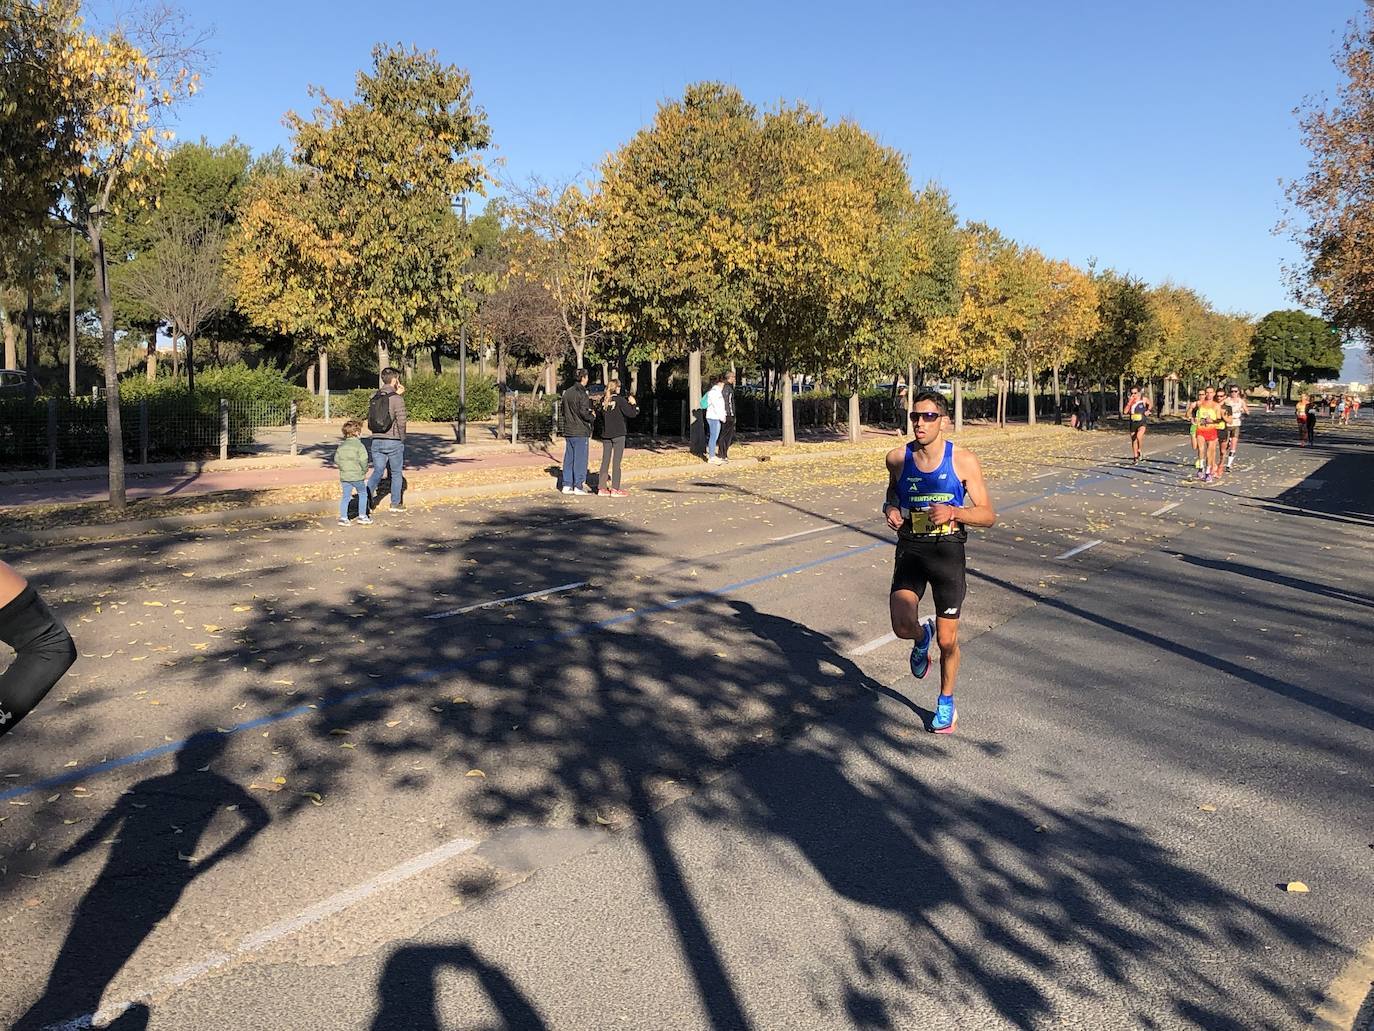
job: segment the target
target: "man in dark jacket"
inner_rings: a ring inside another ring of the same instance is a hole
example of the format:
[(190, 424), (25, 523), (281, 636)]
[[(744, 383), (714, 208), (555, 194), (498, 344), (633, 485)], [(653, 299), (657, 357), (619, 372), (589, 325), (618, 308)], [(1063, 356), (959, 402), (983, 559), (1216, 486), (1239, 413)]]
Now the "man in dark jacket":
[(380, 421), (374, 418), (373, 405), (369, 404), (368, 427), (371, 433), (371, 448), (373, 471), (366, 486), (374, 508), (377, 500), (376, 491), (384, 475), (390, 472), (390, 512), (402, 513), (406, 511), (403, 502), (403, 470), (406, 433), (407, 411), (403, 396), (405, 389), (397, 369), (388, 366), (380, 373), (381, 385), (378, 394), (386, 398), (386, 410)]
[(585, 486), (588, 472), (589, 442), (595, 415), (587, 389), (588, 373), (586, 369), (577, 369), (574, 383), (565, 390), (562, 396), (564, 423), (565, 450), (562, 466), (561, 489), (564, 494), (589, 494)]
[(728, 461), (728, 452), (735, 436), (736, 422), (735, 387), (736, 374), (733, 369), (726, 373), (722, 388), (726, 417), (722, 424), (718, 442), (718, 457)]

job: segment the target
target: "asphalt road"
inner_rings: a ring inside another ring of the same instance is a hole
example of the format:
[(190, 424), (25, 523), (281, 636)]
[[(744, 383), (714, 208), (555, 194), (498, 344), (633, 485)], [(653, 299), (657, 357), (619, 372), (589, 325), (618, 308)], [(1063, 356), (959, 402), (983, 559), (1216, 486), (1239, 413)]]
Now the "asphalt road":
[[(1192, 483), (1182, 437), (1152, 434), (1146, 464), (1126, 466), (1121, 434), (1061, 434), (1034, 454), (1013, 438), (980, 444), (1002, 522), (972, 537), (958, 736), (925, 734), (935, 681), (913, 682), (902, 644), (884, 640), (892, 544), (876, 512), (882, 473), (871, 460), (713, 472), (696, 482), (649, 483), (624, 502), (553, 495), (380, 517), (376, 532), (303, 524), (62, 547), (14, 558), (64, 610), (84, 654), (71, 679), (0, 748), (0, 892), (5, 960), (0, 1022), (26, 1028), (104, 1024), (125, 1028), (1288, 1028), (1360, 1010), (1374, 931), (1374, 690), (1368, 668), (1374, 637), (1374, 427), (1321, 428), (1316, 449), (1293, 448), (1288, 419), (1254, 419), (1234, 474), (1213, 488)], [(470, 606), (552, 590), (492, 608)]]

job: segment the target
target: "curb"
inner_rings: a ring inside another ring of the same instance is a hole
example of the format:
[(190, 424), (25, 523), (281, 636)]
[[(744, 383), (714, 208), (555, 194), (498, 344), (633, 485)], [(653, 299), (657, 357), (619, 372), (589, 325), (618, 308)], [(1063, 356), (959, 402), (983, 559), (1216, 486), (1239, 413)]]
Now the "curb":
[[(128, 538), (153, 533), (305, 518), (337, 517), (337, 499), (193, 513), (98, 525), (80, 525), (41, 530), (0, 533), (0, 547), (11, 549)], [(547, 492), (551, 489), (549, 481), (532, 479), (433, 489), (411, 489), (406, 500), (418, 503), (465, 498), (527, 495)], [(791, 464), (878, 452), (886, 441), (881, 441), (870, 447), (846, 447), (838, 450), (777, 456), (760, 456), (752, 462), (741, 461), (735, 468), (748, 468), (766, 463)], [(702, 473), (713, 468), (694, 458), (692, 463), (624, 471), (622, 480), (640, 481)]]

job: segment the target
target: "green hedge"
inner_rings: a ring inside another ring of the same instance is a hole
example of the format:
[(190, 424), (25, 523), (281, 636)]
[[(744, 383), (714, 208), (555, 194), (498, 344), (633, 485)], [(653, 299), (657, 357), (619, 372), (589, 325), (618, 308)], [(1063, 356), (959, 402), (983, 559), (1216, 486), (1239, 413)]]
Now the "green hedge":
[[(441, 376), (416, 376), (407, 381), (405, 397), (408, 419), (419, 422), (450, 422), (457, 417), (459, 396), (457, 375), (445, 374)], [(495, 382), (491, 377), (469, 376), (466, 385), (468, 420), (473, 421), (489, 419), (495, 414), (499, 397)], [(376, 389), (364, 388), (350, 391), (345, 396), (331, 398), (331, 416), (365, 419), (369, 401)]]
[[(239, 363), (219, 368), (205, 369), (197, 374), (195, 395), (201, 397), (260, 402), (285, 405), (295, 396), (295, 387), (287, 381), (284, 371), (276, 366), (252, 367)], [(184, 381), (163, 376), (148, 382), (143, 376), (131, 377), (120, 382), (120, 398), (124, 402), (153, 401), (176, 397), (185, 398), (189, 393)]]

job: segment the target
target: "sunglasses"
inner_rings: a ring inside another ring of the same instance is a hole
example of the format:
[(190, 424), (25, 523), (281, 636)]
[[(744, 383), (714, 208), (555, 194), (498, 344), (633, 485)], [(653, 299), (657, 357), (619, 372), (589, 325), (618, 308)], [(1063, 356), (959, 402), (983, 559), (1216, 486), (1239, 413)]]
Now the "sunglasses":
[(917, 420), (929, 423), (937, 421), (943, 418), (943, 414), (939, 412), (921, 411), (922, 412), (912, 411), (910, 414), (913, 420)]

